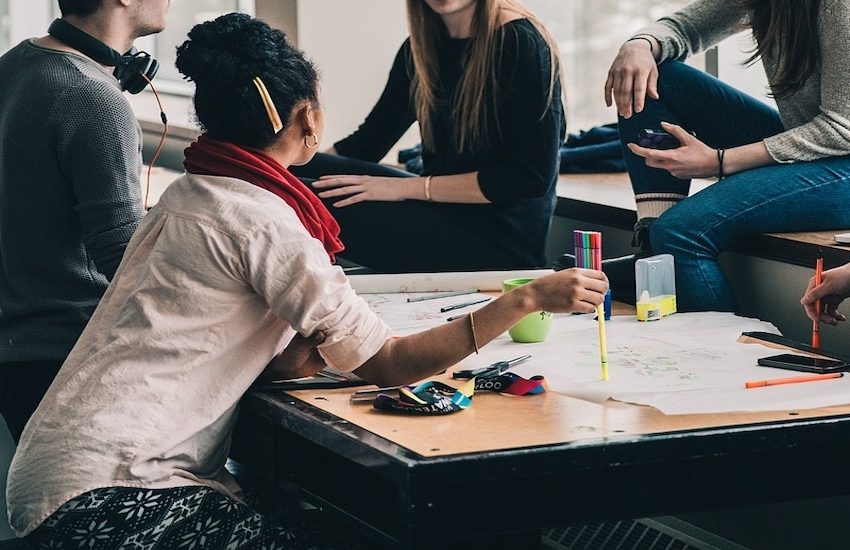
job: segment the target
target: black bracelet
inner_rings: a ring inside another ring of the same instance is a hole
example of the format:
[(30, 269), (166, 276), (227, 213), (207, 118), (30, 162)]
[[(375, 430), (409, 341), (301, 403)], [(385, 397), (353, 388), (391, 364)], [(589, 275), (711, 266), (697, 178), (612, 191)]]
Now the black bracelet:
[(725, 176), (724, 171), (724, 165), (725, 149), (717, 149), (718, 167), (718, 180), (722, 180)]
[(627, 40), (627, 41), (642, 40), (646, 41), (649, 44), (651, 53), (653, 50), (654, 45), (653, 43), (648, 37), (644, 36), (636, 36)]

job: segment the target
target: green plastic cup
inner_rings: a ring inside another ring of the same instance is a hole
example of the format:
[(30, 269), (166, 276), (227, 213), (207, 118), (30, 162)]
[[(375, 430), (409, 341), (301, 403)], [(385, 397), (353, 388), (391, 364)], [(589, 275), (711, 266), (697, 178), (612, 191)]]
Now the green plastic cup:
[[(510, 328), (508, 332), (512, 340), (519, 343), (533, 343), (545, 341), (551, 329), (552, 323), (552, 312), (538, 311), (527, 315)], [(531, 278), (515, 278), (506, 280), (502, 282), (502, 292), (506, 293), (518, 287), (535, 280)]]

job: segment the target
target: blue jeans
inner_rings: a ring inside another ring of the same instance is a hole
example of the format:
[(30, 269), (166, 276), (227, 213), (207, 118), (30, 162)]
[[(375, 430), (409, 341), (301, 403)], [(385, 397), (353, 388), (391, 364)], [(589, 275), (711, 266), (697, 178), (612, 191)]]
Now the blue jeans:
[[(736, 311), (736, 301), (731, 286), (719, 267), (717, 256), (736, 242), (767, 232), (816, 231), (850, 227), (850, 208), (843, 207), (850, 201), (850, 157), (833, 157), (814, 161), (771, 165), (733, 174), (667, 210), (650, 228), (651, 251), (656, 254), (669, 253), (675, 256), (677, 303), (680, 311)], [(623, 141), (635, 141), (640, 128), (659, 128), (661, 121), (673, 122), (696, 134), (701, 141), (714, 148), (729, 148), (758, 141), (784, 131), (778, 113), (773, 109), (702, 72), (675, 61), (659, 65), (659, 101), (649, 100), (643, 112), (619, 121)], [(642, 158), (631, 153), (624, 145), (624, 154), (635, 194), (658, 193), (688, 194), (690, 181), (674, 178), (666, 171), (646, 167)]]

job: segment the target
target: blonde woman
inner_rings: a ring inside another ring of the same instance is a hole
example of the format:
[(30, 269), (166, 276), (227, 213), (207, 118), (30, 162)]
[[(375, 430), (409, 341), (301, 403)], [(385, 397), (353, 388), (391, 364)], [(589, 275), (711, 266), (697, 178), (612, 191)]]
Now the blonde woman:
[(322, 177), (312, 184), (340, 224), (346, 249), (342, 257), (387, 272), (527, 268), (545, 266), (544, 244), (554, 206), (559, 154), (565, 128), (556, 44), (538, 19), (515, 0), (407, 0), (410, 35), (397, 54), (382, 96), (356, 132), (333, 145), (337, 155), (372, 163), (379, 161), (414, 122), (419, 122), (423, 148), (424, 176), (407, 178), (385, 177), (385, 167), (348, 160), (323, 154), (298, 175), (345, 174)]

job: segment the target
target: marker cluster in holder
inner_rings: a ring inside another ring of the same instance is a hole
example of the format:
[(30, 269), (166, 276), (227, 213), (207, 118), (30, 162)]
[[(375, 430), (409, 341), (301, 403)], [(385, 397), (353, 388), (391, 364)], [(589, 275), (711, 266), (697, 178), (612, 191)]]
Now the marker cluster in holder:
[[(597, 231), (593, 231), (573, 230), (574, 242), (574, 247), (575, 263), (576, 267), (597, 270), (602, 270), (602, 233)], [(604, 304), (604, 316), (606, 320), (610, 320), (612, 312), (611, 294), (610, 289), (606, 292)]]

